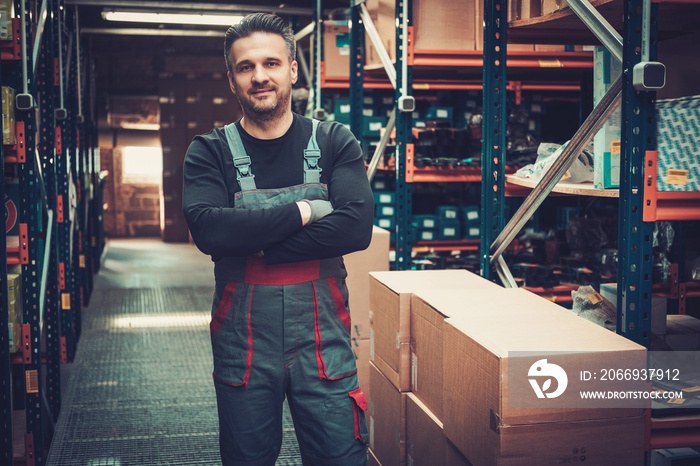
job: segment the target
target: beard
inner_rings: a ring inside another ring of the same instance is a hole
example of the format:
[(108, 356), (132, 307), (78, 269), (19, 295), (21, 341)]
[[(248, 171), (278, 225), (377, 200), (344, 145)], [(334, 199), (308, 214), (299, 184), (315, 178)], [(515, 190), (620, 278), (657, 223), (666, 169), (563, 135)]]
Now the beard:
[[(251, 88), (249, 93), (236, 92), (244, 115), (251, 120), (265, 122), (273, 121), (285, 114), (291, 99), (291, 87), (287, 89), (283, 89), (273, 86), (262, 86)], [(272, 91), (272, 95), (268, 95), (262, 100), (255, 97), (253, 93), (263, 89)]]

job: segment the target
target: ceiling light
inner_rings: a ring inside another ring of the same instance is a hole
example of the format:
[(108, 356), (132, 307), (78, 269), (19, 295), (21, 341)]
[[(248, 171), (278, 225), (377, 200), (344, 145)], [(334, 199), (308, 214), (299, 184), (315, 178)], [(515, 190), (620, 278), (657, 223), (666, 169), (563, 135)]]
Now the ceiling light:
[(164, 12), (129, 11), (103, 10), (102, 15), (103, 19), (111, 21), (138, 22), (199, 25), (209, 25), (230, 26), (239, 23), (244, 17), (239, 15), (219, 14), (206, 14), (186, 13)]

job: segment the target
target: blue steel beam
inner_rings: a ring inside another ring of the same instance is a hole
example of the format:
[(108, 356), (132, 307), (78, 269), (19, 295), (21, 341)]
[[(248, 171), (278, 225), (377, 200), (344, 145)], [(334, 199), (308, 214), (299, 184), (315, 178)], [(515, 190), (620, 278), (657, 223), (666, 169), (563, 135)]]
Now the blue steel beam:
[(484, 11), (484, 48), (482, 146), (481, 221), (480, 246), (481, 262), (481, 276), (491, 279), (493, 272), (490, 262), (489, 248), (504, 227), (504, 199), (506, 111), (506, 45), (507, 23), (507, 0), (485, 0)]

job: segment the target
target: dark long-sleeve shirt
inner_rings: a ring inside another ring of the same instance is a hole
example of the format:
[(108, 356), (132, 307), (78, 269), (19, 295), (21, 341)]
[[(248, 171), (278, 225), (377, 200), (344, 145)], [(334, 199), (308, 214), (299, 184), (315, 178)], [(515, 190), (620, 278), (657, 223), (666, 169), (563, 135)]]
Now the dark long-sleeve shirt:
[[(265, 209), (234, 209), (234, 194), (240, 190), (231, 154), (223, 128), (218, 128), (194, 138), (187, 152), (184, 167), (183, 210), (196, 246), (215, 261), (227, 256), (245, 256), (263, 251), (267, 264), (295, 262), (336, 257), (368, 247), (371, 237), (374, 205), (371, 190), (367, 179), (362, 151), (357, 141), (350, 131), (340, 123), (320, 123), (317, 133), (317, 139), (322, 155), (318, 165), (322, 168), (321, 182), (327, 184), (333, 212), (303, 227), (297, 204), (292, 203)], [(308, 144), (312, 128), (311, 120), (295, 114), (291, 127), (283, 137), (270, 140), (260, 140), (249, 135), (236, 123), (245, 149), (251, 160), (251, 168), (258, 189), (282, 188), (303, 183), (304, 151)]]

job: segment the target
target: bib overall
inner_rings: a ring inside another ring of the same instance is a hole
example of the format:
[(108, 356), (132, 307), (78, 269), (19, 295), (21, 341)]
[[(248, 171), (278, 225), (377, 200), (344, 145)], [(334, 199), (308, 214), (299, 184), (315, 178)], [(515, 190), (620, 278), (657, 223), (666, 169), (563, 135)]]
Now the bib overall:
[[(214, 361), (214, 375), (219, 415), (221, 457), (224, 465), (274, 465), (282, 443), (282, 405), (287, 396), (304, 465), (365, 465), (368, 438), (364, 414), (367, 404), (358, 384), (356, 363), (351, 345), (346, 274), (341, 257), (268, 266), (259, 254), (246, 257), (228, 257), (219, 261), (215, 270), (216, 286), (210, 327)], [(312, 135), (304, 155), (304, 184), (277, 189), (257, 189), (247, 156), (235, 124), (228, 125), (225, 130), (241, 190), (235, 194), (234, 208), (259, 209), (309, 199), (329, 200), (327, 186), (320, 182), (320, 152), (315, 138), (318, 122), (314, 120)]]

